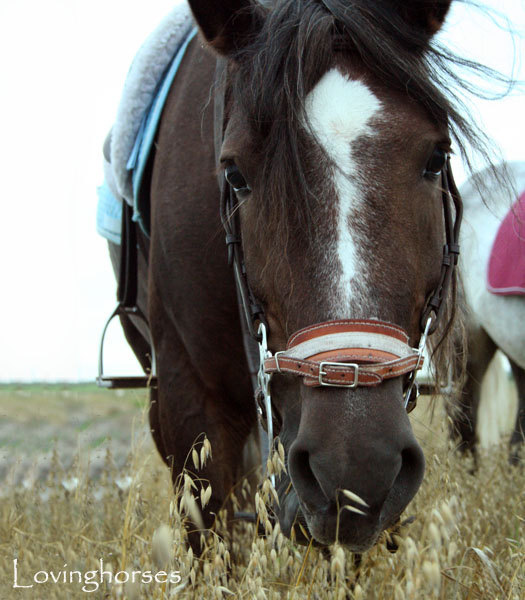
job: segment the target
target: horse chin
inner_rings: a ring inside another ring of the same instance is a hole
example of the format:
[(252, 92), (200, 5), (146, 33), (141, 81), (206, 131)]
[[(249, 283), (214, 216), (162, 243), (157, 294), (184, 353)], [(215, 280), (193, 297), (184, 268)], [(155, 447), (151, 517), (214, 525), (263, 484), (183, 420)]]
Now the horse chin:
[(393, 518), (392, 523), (383, 524), (379, 521), (374, 525), (367, 524), (366, 528), (357, 525), (357, 519), (347, 514), (340, 518), (339, 528), (337, 521), (337, 509), (329, 503), (323, 510), (311, 513), (302, 506), (293, 488), (284, 498), (280, 498), (281, 509), (279, 513), (279, 521), (282, 532), (288, 537), (293, 537), (297, 543), (305, 545), (310, 544), (310, 537), (305, 536), (305, 531), (312, 537), (314, 546), (330, 546), (337, 541), (353, 552), (363, 552), (369, 549), (377, 542), (380, 535), (384, 529), (398, 520)]
[(304, 513), (309, 532), (316, 541), (323, 545), (330, 545), (336, 542), (336, 541), (352, 552), (363, 552), (371, 548), (377, 541), (383, 529), (379, 523), (373, 524), (368, 524), (363, 528), (361, 524), (357, 524), (357, 520), (352, 517), (350, 522), (340, 517), (338, 527), (338, 521), (331, 506), (323, 511), (319, 511), (314, 514)]

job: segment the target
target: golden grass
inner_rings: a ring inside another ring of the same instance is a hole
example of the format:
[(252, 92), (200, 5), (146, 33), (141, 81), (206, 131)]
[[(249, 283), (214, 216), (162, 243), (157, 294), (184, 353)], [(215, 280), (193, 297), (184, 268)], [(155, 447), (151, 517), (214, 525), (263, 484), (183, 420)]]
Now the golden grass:
[[(383, 542), (365, 554), (357, 574), (352, 554), (336, 544), (327, 555), (311, 545), (307, 547), (295, 545), (268, 521), (265, 503), (273, 492), (268, 479), (257, 494), (260, 521), (267, 531), (267, 538), (257, 537), (254, 524), (240, 523), (234, 527), (233, 541), (228, 541), (223, 524), (206, 537), (204, 551), (200, 559), (186, 548), (184, 523), (210, 495), (206, 487), (195, 499), (192, 478), (198, 477), (198, 466), (212, 458), (205, 449), (188, 456), (188, 474), (175, 494), (171, 491), (169, 474), (147, 438), (137, 440), (125, 468), (116, 469), (109, 452), (101, 479), (89, 482), (83, 460), (77, 460), (64, 472), (57, 458), (46, 482), (25, 486), (4, 484), (0, 504), (0, 598), (76, 599), (87, 596), (75, 575), (73, 583), (33, 583), (32, 576), (39, 571), (81, 571), (99, 570), (101, 558), (105, 568), (114, 571), (180, 571), (181, 581), (121, 585), (105, 581), (91, 596), (98, 598), (182, 598), (396, 599), (498, 599), (519, 600), (525, 598), (524, 471), (508, 467), (506, 444), (495, 447), (481, 457), (479, 472), (471, 474), (472, 463), (459, 458), (450, 448), (444, 429), (445, 418), (438, 403), (433, 421), (423, 406), (413, 412), (414, 427), (426, 453), (427, 469), (423, 485), (404, 515), (417, 517), (414, 522), (395, 536), (401, 547), (392, 555)], [(16, 558), (20, 585), (35, 585), (30, 589), (13, 589), (13, 562)], [(248, 493), (246, 483), (238, 494), (240, 503)], [(277, 454), (273, 463), (278, 472), (283, 466)]]

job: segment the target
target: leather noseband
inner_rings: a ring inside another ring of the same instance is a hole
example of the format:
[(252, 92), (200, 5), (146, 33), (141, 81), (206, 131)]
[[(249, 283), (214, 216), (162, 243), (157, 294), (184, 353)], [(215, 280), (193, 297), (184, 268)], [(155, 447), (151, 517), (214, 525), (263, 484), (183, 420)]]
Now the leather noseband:
[(304, 328), (290, 337), (286, 349), (264, 360), (264, 371), (269, 374), (283, 373), (301, 376), (306, 386), (330, 386), (354, 388), (358, 386), (377, 386), (385, 379), (397, 377), (413, 371), (421, 367), (422, 363), (417, 349), (411, 348), (408, 344), (408, 335), (399, 327), (390, 323), (374, 320), (348, 320), (329, 321)]

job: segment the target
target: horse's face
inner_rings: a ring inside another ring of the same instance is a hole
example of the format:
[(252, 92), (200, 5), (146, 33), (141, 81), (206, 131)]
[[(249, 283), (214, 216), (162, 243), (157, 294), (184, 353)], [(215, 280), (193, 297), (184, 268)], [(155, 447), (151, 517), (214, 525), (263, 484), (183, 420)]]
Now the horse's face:
[[(250, 286), (263, 305), (269, 326), (269, 346), (272, 353), (284, 349), (289, 335), (306, 326), (333, 319), (378, 319), (399, 325), (407, 331), (412, 345), (417, 345), (420, 333), (420, 320), (425, 300), (438, 283), (443, 243), (443, 226), (439, 172), (449, 143), (446, 128), (437, 124), (418, 103), (382, 84), (353, 54), (337, 53), (305, 94), (304, 110), (294, 126), (296, 162), (302, 165), (302, 183), (295, 188), (267, 180), (277, 176), (268, 170), (267, 152), (279, 153), (284, 148), (270, 131), (266, 142), (258, 136), (243, 98), (232, 95), (221, 158), (224, 167), (237, 167), (235, 187), (250, 187), (239, 194), (243, 246)], [(289, 533), (296, 519), (304, 523), (316, 541), (329, 544), (337, 538), (355, 551), (367, 549), (384, 529), (395, 523), (423, 480), (424, 456), (413, 434), (403, 403), (404, 376), (387, 380), (377, 387), (349, 389), (304, 386), (301, 378), (275, 374), (271, 384), (272, 401), (282, 421), (280, 437), (286, 449), (289, 480), (281, 479), (279, 516), (283, 530)], [(364, 514), (341, 509), (348, 501), (341, 491), (347, 489), (361, 497), (367, 505), (358, 506)], [(242, 74), (233, 63), (230, 75), (237, 78), (235, 90), (243, 87)], [(281, 174), (297, 180), (297, 172)], [(285, 197), (278, 191), (291, 190)], [(224, 36), (218, 46), (224, 48)]]
[[(316, 194), (308, 201), (312, 219), (310, 230), (302, 229), (293, 206), (285, 210), (284, 229), (280, 205), (261, 222), (265, 185), (258, 185), (260, 174), (242, 116), (234, 112), (223, 150), (224, 161), (237, 164), (253, 191), (241, 199), (242, 236), (250, 286), (263, 304), (269, 325), (269, 348), (274, 352), (284, 349), (289, 335), (303, 327), (330, 319), (375, 318), (401, 325), (410, 334), (412, 345), (417, 345), (424, 300), (438, 283), (443, 240), (440, 178), (425, 172), (429, 163), (437, 165), (448, 135), (431, 123), (423, 111), (405, 99), (367, 81), (360, 72), (340, 63), (327, 71), (307, 97), (307, 115), (313, 131), (305, 133), (309, 183)], [(289, 531), (299, 505), (310, 532), (319, 542), (333, 543), (339, 515), (339, 539), (359, 551), (369, 546), (383, 529), (393, 523), (416, 492), (423, 478), (424, 460), (403, 406), (403, 377), (388, 381), (375, 388), (342, 389), (305, 387), (300, 378), (274, 375), (271, 386), (272, 398), (283, 422), (280, 436), (288, 452), (288, 467), (294, 490), (281, 500), (282, 529)], [(355, 492), (369, 504), (365, 516), (336, 508), (341, 488)], [(337, 168), (332, 167), (315, 143), (318, 142)], [(300, 197), (286, 198), (291, 205), (302, 202)]]

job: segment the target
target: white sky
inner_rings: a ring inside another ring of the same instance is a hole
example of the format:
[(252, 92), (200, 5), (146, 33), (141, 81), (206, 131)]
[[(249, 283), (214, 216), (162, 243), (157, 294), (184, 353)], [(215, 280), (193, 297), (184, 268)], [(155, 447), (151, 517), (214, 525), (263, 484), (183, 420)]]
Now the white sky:
[[(1, 138), (0, 153), (2, 232), (0, 239), (0, 381), (66, 380), (72, 381), (93, 379), (96, 374), (99, 337), (105, 320), (115, 305), (115, 285), (105, 241), (95, 233), (96, 189), (102, 178), (101, 146), (113, 120), (127, 69), (139, 45), (176, 2), (165, 0), (134, 1), (102, 0), (1, 0), (0, 7)], [(509, 74), (513, 53), (508, 37), (458, 4), (448, 20), (446, 38), (458, 50)], [(476, 107), (488, 134), (498, 143), (507, 159), (525, 159), (523, 89), (520, 94), (495, 103), (477, 102)], [(107, 371), (132, 370), (132, 361), (116, 325), (108, 341)], [(525, 32), (525, 0), (491, 0), (486, 2), (508, 16), (515, 27)], [(459, 165), (455, 164), (456, 177), (460, 183), (464, 176)], [(516, 52), (523, 56), (525, 47), (522, 43)], [(519, 76), (525, 79), (523, 67)]]

